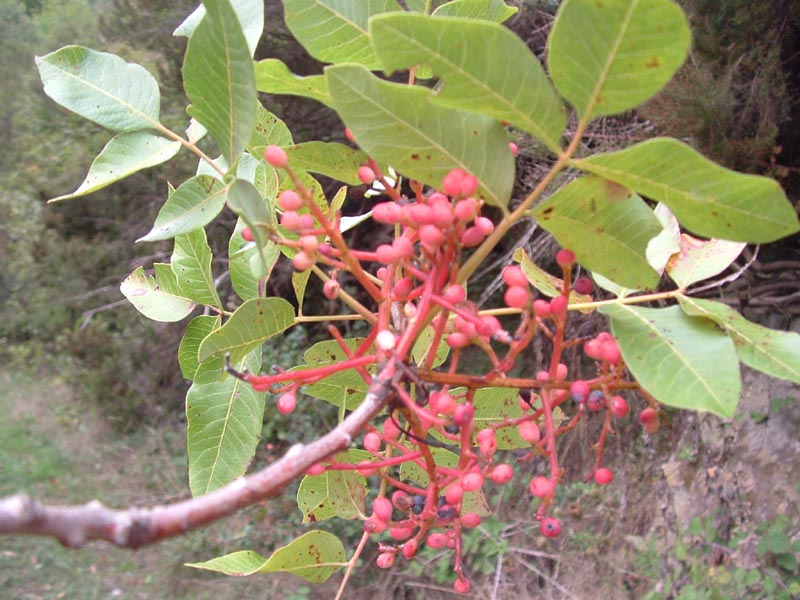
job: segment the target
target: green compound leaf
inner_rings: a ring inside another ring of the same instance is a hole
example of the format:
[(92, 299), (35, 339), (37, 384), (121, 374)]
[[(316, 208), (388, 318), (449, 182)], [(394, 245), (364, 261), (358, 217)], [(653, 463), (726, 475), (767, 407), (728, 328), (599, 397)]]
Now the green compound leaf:
[(230, 354), (232, 362), (237, 363), (251, 350), (271, 337), (284, 331), (294, 323), (294, 309), (287, 301), (280, 298), (257, 298), (243, 302), (223, 326), (208, 336), (201, 344), (199, 351), (199, 359), (202, 363), (212, 356)]
[[(315, 522), (337, 517), (345, 519), (354, 519), (365, 513), (367, 481), (354, 470), (329, 470), (319, 475), (304, 477), (297, 492), (298, 507), (303, 515), (303, 523)], [(362, 450), (352, 449), (335, 455), (334, 459), (336, 463), (347, 464), (357, 464), (362, 461), (374, 459), (371, 453)]]
[(662, 228), (657, 218), (641, 198), (615, 183), (596, 177), (589, 176), (574, 180), (556, 192), (534, 211), (540, 225), (553, 234), (561, 245), (574, 251), (578, 261), (587, 268), (600, 273), (621, 285), (638, 289), (653, 288), (658, 284), (659, 276), (648, 262), (646, 252), (649, 241), (661, 232)]
[(507, 121), (539, 138), (553, 152), (560, 152), (560, 137), (566, 126), (566, 114), (562, 103), (552, 87), (539, 61), (520, 38), (506, 28), (495, 23), (455, 18), (432, 18), (416, 14), (391, 14), (373, 18), (370, 22), (370, 33), (385, 70), (389, 72), (421, 64), (428, 66), (443, 80), (442, 88), (429, 99), (436, 104), (484, 114)]
[(222, 309), (222, 305), (217, 292), (211, 268), (212, 252), (207, 242), (205, 230), (201, 228), (176, 237), (171, 263), (179, 288), (184, 295), (197, 303)]
[(266, 59), (257, 62), (255, 66), (256, 86), (259, 92), (299, 96), (310, 98), (329, 106), (332, 103), (328, 92), (326, 78), (322, 75), (314, 75), (302, 77), (293, 74), (283, 62), (277, 59)]
[(112, 138), (93, 162), (85, 179), (74, 192), (54, 198), (49, 202), (54, 202), (86, 195), (101, 189), (115, 182), (123, 179), (139, 171), (165, 162), (177, 154), (181, 146), (180, 142), (172, 141), (145, 131), (123, 132)]
[[(187, 449), (189, 461), (189, 482), (192, 495), (196, 497), (212, 491), (244, 475), (248, 466), (254, 455), (261, 432), (266, 394), (255, 392), (249, 384), (233, 377), (228, 377), (222, 381), (203, 383), (194, 382), (188, 392), (186, 400), (187, 430)], [(234, 364), (239, 371), (246, 367), (252, 371), (259, 369), (261, 362), (261, 348), (256, 348), (244, 359)]]
[(722, 167), (709, 160), (684, 143), (670, 138), (656, 138), (622, 150), (573, 161), (575, 166), (616, 182), (646, 197), (663, 202), (686, 228), (700, 236), (752, 243), (770, 242), (800, 231), (800, 222), (791, 204), (777, 182), (765, 177), (738, 173)]
[(205, 0), (206, 14), (189, 39), (183, 67), (184, 87), (192, 104), (188, 109), (189, 114), (205, 127), (217, 143), (228, 164), (232, 165), (238, 158), (248, 141), (255, 123), (257, 100), (253, 62), (239, 21), (228, 0)]
[(229, 575), (244, 576), (260, 573), (287, 572), (312, 582), (320, 583), (326, 581), (336, 570), (345, 566), (346, 554), (342, 542), (335, 536), (327, 532), (314, 530), (304, 534), (289, 544), (277, 550), (267, 559), (252, 551), (239, 551), (201, 563), (188, 563), (187, 566), (219, 572)]
[(292, 34), (314, 58), (327, 63), (357, 63), (374, 70), (381, 66), (372, 46), (367, 30), (369, 18), (374, 15), (392, 11), (403, 10), (395, 0), (371, 0), (367, 2), (347, 0), (284, 0), (285, 22)]
[(567, 0), (561, 4), (549, 37), (548, 60), (549, 72), (558, 91), (576, 108), (583, 120), (621, 112), (635, 107), (659, 91), (671, 78), (684, 61), (690, 45), (690, 31), (684, 14), (676, 4), (667, 0)]
[(453, 168), (460, 168), (477, 177), (481, 183), (480, 192), (489, 203), (505, 208), (512, 191), (514, 175), (514, 160), (509, 150), (507, 134), (499, 122), (486, 116), (439, 106), (432, 102), (433, 94), (431, 90), (381, 81), (363, 67), (348, 65), (327, 67), (326, 72), (334, 106), (363, 149), (380, 163), (390, 164), (400, 173), (431, 186), (440, 186), (444, 176)]
[(776, 331), (748, 321), (740, 314), (723, 303), (683, 296), (679, 296), (681, 308), (689, 315), (705, 317), (724, 329), (732, 337), (740, 360), (750, 367), (772, 376), (800, 383), (800, 334), (792, 332)]
[(680, 235), (680, 249), (678, 253), (671, 257), (665, 269), (669, 276), (682, 288), (717, 275), (730, 266), (740, 254), (746, 245), (745, 243), (733, 242), (715, 239), (709, 240), (701, 240), (685, 234)]
[(507, 5), (501, 0), (453, 0), (436, 8), (432, 14), (437, 17), (460, 17), (478, 19), (500, 23), (505, 21), (518, 13), (518, 7), (511, 7)]
[(738, 357), (732, 340), (715, 325), (706, 320), (687, 316), (678, 305), (663, 309), (652, 309), (617, 304), (600, 307), (599, 311), (611, 318), (611, 330), (618, 342), (625, 363), (637, 381), (660, 402), (666, 405), (700, 411), (708, 411), (724, 417), (734, 416), (741, 389)]
[(154, 268), (155, 276), (146, 275), (143, 268), (139, 267), (124, 280), (120, 287), (121, 292), (134, 306), (137, 310), (150, 319), (162, 322), (175, 322), (181, 320), (190, 314), (195, 307), (195, 303), (181, 293), (174, 274), (168, 264), (155, 263)]
[(214, 219), (224, 206), (226, 189), (221, 181), (209, 175), (198, 175), (186, 181), (168, 196), (167, 200), (160, 210), (151, 231), (137, 241), (155, 241), (168, 239), (203, 227)]
[[(263, 32), (264, 26), (264, 0), (230, 0), (231, 6), (236, 13), (252, 56), (254, 54)], [(190, 37), (198, 25), (206, 14), (206, 6), (200, 5), (173, 31), (173, 36), (181, 36)]]
[[(203, 339), (221, 324), (221, 316), (201, 315), (196, 317), (189, 323), (179, 346), (178, 353), (179, 365), (184, 378), (192, 381), (196, 380), (200, 365), (198, 357), (199, 346)], [(223, 363), (221, 358), (217, 360), (216, 371), (217, 379), (222, 369)]]
[(357, 175), (358, 168), (370, 158), (365, 152), (351, 148), (343, 144), (332, 142), (311, 141), (285, 148), (292, 168), (305, 170), (312, 173), (321, 174), (342, 182), (352, 185), (362, 185)]
[(159, 123), (160, 95), (157, 83), (151, 74), (139, 65), (127, 63), (120, 57), (78, 46), (67, 46), (50, 54), (35, 59), (47, 95), (60, 105), (85, 118), (114, 131), (132, 131), (140, 129), (156, 128)]

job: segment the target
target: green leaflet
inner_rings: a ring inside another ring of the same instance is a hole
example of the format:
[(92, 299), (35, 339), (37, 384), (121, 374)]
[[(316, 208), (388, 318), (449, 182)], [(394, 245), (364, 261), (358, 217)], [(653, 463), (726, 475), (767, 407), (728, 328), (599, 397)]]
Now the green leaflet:
[(684, 14), (678, 6), (669, 0), (564, 0), (559, 9), (548, 42), (548, 66), (551, 77), (559, 93), (575, 107), (582, 118), (587, 119), (622, 112), (635, 107), (659, 91), (670, 79), (683, 62), (690, 45), (690, 32)]
[(92, 193), (144, 169), (163, 163), (175, 156), (181, 148), (180, 142), (170, 140), (146, 131), (122, 132), (110, 140), (93, 162), (85, 179), (74, 192), (53, 198), (51, 202), (74, 198)]
[(681, 307), (688, 315), (706, 317), (723, 329), (732, 337), (740, 360), (750, 367), (776, 377), (800, 383), (800, 334), (793, 332), (776, 331), (751, 322), (723, 303), (684, 296), (678, 296)]
[(433, 102), (433, 92), (426, 89), (385, 82), (372, 75), (366, 68), (352, 65), (327, 67), (326, 74), (334, 106), (363, 149), (379, 162), (392, 165), (398, 172), (432, 186), (440, 186), (444, 176), (453, 168), (461, 168), (477, 177), (481, 185), (479, 193), (491, 204), (505, 208), (511, 193), (514, 179), (514, 160), (508, 148), (507, 133), (497, 121), (486, 116), (439, 106)]
[(218, 145), (229, 166), (234, 164), (249, 140), (256, 118), (257, 95), (253, 62), (239, 21), (228, 0), (205, 0), (206, 14), (189, 39), (183, 67), (183, 74), (185, 91), (192, 104), (188, 109), (189, 114), (205, 126)]
[(646, 252), (649, 241), (662, 231), (661, 225), (651, 209), (637, 195), (614, 183), (598, 177), (589, 176), (574, 180), (556, 192), (535, 209), (534, 213), (540, 225), (552, 233), (563, 247), (573, 250), (579, 262), (587, 268), (600, 273), (621, 285), (638, 289), (653, 288), (658, 284), (659, 276), (648, 262)]
[(595, 155), (589, 158), (572, 161), (575, 166), (616, 182), (644, 196), (664, 203), (685, 227), (701, 236), (753, 243), (769, 242), (800, 231), (800, 222), (792, 206), (778, 183), (765, 177), (738, 173), (717, 165), (680, 141), (668, 138), (655, 138), (616, 152)]
[(417, 14), (388, 14), (370, 20), (370, 33), (385, 70), (389, 72), (421, 64), (428, 66), (444, 81), (430, 100), (436, 104), (485, 114), (510, 123), (534, 135), (556, 154), (561, 150), (560, 137), (566, 126), (566, 115), (563, 104), (555, 92), (538, 60), (521, 39), (505, 27), (489, 22), (456, 18), (431, 18)]
[(137, 310), (150, 319), (163, 322), (173, 322), (181, 320), (190, 314), (195, 307), (195, 303), (184, 295), (180, 288), (169, 264), (156, 263), (154, 267), (155, 275), (151, 276), (146, 275), (143, 268), (139, 267), (124, 280), (120, 286), (121, 292), (134, 306)]
[(46, 94), (59, 104), (85, 118), (114, 131), (132, 131), (157, 127), (159, 123), (160, 105), (160, 94), (156, 80), (140, 65), (127, 63), (120, 57), (78, 46), (67, 46), (43, 57), (35, 57)]
[(203, 227), (214, 219), (222, 209), (225, 203), (225, 188), (219, 180), (209, 175), (198, 175), (186, 181), (170, 194), (161, 209), (150, 232), (136, 241), (155, 241), (168, 239)]
[[(187, 449), (189, 461), (189, 479), (192, 496), (204, 495), (244, 475), (256, 449), (260, 437), (263, 420), (265, 394), (256, 392), (245, 382), (233, 377), (227, 377), (223, 380), (204, 383), (194, 382), (186, 396), (187, 434)], [(234, 364), (235, 368), (257, 370), (261, 363), (261, 347), (250, 352), (246, 357)]]
[(230, 354), (232, 362), (237, 363), (254, 348), (273, 336), (278, 334), (294, 324), (294, 309), (287, 301), (280, 298), (256, 298), (247, 301), (240, 305), (223, 326), (212, 333), (200, 344), (199, 359), (202, 363), (212, 356)]
[[(367, 487), (366, 480), (354, 470), (329, 470), (314, 476), (307, 475), (302, 479), (297, 495), (298, 507), (303, 514), (303, 523), (316, 522), (335, 517), (346, 519), (355, 519), (366, 512), (366, 495)], [(351, 449), (336, 454), (334, 459), (337, 463), (350, 464), (357, 464), (362, 461), (372, 459), (372, 454), (363, 450)]]
[(309, 581), (320, 583), (325, 581), (339, 568), (345, 566), (346, 554), (342, 542), (335, 536), (327, 532), (314, 530), (306, 533), (287, 545), (277, 550), (267, 559), (252, 551), (239, 551), (201, 563), (188, 563), (187, 566), (240, 576), (252, 575), (257, 573), (284, 572), (291, 573)]
[(617, 340), (627, 367), (643, 388), (664, 404), (687, 409), (712, 412), (724, 417), (731, 417), (735, 412), (741, 388), (738, 360), (732, 339), (707, 320), (687, 316), (678, 305), (662, 309), (654, 309), (616, 304), (600, 307), (600, 312), (610, 317), (612, 333)]
[(273, 94), (279, 94), (292, 95), (310, 98), (318, 101), (329, 106), (331, 102), (328, 92), (325, 77), (321, 75), (315, 75), (302, 77), (293, 74), (283, 62), (277, 59), (267, 59), (257, 62), (255, 66), (256, 84), (258, 91)]
[(286, 25), (293, 35), (314, 58), (327, 63), (339, 63), (344, 62), (361, 64), (371, 69), (377, 69), (380, 65), (367, 32), (368, 20), (372, 15), (402, 10), (396, 0), (370, 0), (366, 2), (349, 0), (283, 0)]
[[(263, 33), (264, 25), (264, 0), (230, 0), (231, 7), (237, 15), (251, 54), (254, 54)], [(172, 35), (190, 37), (198, 25), (206, 14), (206, 7), (200, 4), (174, 31)]]
[(205, 231), (202, 227), (176, 237), (171, 263), (174, 274), (179, 288), (184, 295), (197, 303), (222, 309), (222, 304), (217, 293), (213, 275), (211, 269), (212, 253), (207, 241)]

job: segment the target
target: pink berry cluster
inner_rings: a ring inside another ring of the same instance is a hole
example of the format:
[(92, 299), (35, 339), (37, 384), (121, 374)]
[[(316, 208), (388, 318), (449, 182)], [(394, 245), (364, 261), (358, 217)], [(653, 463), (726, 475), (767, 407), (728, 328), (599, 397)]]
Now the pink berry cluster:
[[(338, 363), (266, 376), (232, 372), (258, 389), (278, 394), (277, 409), (286, 415), (296, 409), (298, 389), (350, 368), (369, 384), (387, 390), (388, 414), (365, 431), (360, 445), (372, 457), (353, 465), (332, 459), (312, 466), (307, 475), (316, 476), (330, 470), (352, 470), (362, 476), (381, 478), (381, 493), (373, 499), (363, 529), (379, 541), (378, 568), (390, 568), (399, 556), (408, 561), (424, 548), (453, 552), (454, 590), (465, 593), (471, 588), (463, 568), (461, 533), (479, 525), (481, 500), (487, 485), (506, 485), (520, 472), (528, 479), (528, 490), (537, 503), (533, 516), (545, 538), (558, 537), (563, 527), (551, 511), (565, 473), (559, 462), (557, 440), (587, 418), (603, 419), (595, 448), (595, 463), (587, 478), (602, 486), (612, 483), (613, 473), (602, 464), (606, 439), (614, 430), (614, 419), (625, 418), (630, 410), (625, 396), (639, 387), (628, 378), (620, 345), (608, 331), (589, 339), (566, 339), (572, 293), (587, 294), (593, 292), (592, 280), (585, 276), (572, 279), (577, 257), (565, 248), (554, 257), (562, 276), (559, 293), (553, 297), (538, 296), (520, 265), (509, 265), (502, 270), (504, 309), (486, 312), (470, 301), (459, 275), (465, 256), (495, 232), (493, 221), (481, 215), (480, 182), (460, 168), (447, 172), (437, 190), (425, 190), (421, 184), (410, 182), (411, 198), (391, 186), (372, 159), (358, 168), (358, 179), (367, 185), (380, 180), (386, 198), (373, 206), (372, 220), (393, 228), (394, 240), (371, 249), (351, 248), (341, 234), (337, 216), (323, 210), (294, 174), (283, 149), (269, 145), (264, 158), (273, 167), (285, 170), (295, 185), (279, 193), (280, 229), (268, 232), (271, 240), (295, 251), (291, 262), (297, 270), (312, 269), (323, 281), (324, 297), (347, 304), (373, 323), (371, 333), (354, 351), (333, 325), (329, 330), (347, 358)], [(476, 420), (476, 394), (479, 389), (505, 386), (519, 389), (519, 410), (487, 419)], [(448, 362), (437, 368), (433, 350), (414, 362), (410, 352), (423, 330), (427, 330), (430, 349), (449, 347)], [(372, 310), (339, 289), (338, 273), (347, 271), (375, 303)], [(567, 349), (581, 345), (592, 377), (572, 377), (563, 356)], [(537, 337), (551, 346), (550, 363), (535, 368), (525, 351)], [(523, 454), (506, 457), (497, 440), (512, 431), (528, 448)], [(648, 402), (639, 419), (650, 434), (659, 427), (655, 402), (644, 393)], [(492, 368), (474, 374), (464, 356), (467, 351), (484, 353)], [(376, 381), (367, 369), (393, 363), (393, 375), (387, 381)], [(436, 457), (442, 449), (453, 455), (455, 463), (441, 464)], [(531, 375), (511, 378), (510, 372), (520, 366)], [(408, 477), (408, 469), (425, 476)]]

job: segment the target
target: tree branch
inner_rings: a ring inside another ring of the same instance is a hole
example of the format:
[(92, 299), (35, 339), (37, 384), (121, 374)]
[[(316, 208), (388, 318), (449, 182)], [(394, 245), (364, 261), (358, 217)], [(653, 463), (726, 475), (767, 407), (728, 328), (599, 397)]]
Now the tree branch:
[(206, 495), (175, 503), (145, 508), (134, 507), (121, 510), (111, 509), (96, 501), (74, 506), (45, 505), (23, 493), (0, 499), (0, 534), (37, 535), (56, 538), (66, 547), (82, 547), (92, 540), (102, 540), (122, 548), (134, 549), (180, 535), (229, 516), (239, 510), (279, 494), (288, 483), (301, 476), (314, 464), (337, 452), (347, 449), (363, 427), (381, 411), (388, 401), (392, 378), (396, 372), (395, 359), (389, 359), (373, 382), (363, 402), (341, 424), (324, 436), (307, 445), (299, 444), (290, 448), (283, 457), (264, 469), (248, 477), (242, 477)]

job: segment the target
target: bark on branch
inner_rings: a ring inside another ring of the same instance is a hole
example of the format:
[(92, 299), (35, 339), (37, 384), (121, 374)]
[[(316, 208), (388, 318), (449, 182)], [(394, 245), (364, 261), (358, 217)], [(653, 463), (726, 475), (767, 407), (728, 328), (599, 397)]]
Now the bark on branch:
[(288, 483), (301, 476), (314, 464), (337, 452), (346, 449), (366, 424), (376, 416), (387, 403), (391, 387), (390, 383), (396, 372), (394, 359), (390, 359), (373, 382), (362, 404), (337, 427), (324, 436), (306, 445), (295, 445), (280, 459), (264, 469), (248, 477), (242, 477), (221, 488), (206, 495), (175, 503), (144, 508), (112, 509), (95, 500), (84, 505), (68, 506), (44, 505), (23, 493), (0, 499), (0, 534), (37, 535), (57, 538), (65, 547), (81, 547), (94, 540), (102, 540), (122, 548), (134, 549), (191, 531), (226, 517), (242, 509), (279, 494)]

